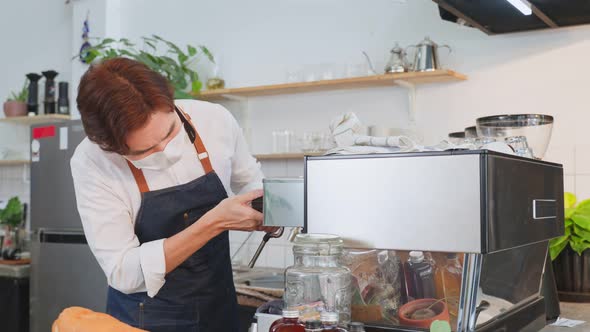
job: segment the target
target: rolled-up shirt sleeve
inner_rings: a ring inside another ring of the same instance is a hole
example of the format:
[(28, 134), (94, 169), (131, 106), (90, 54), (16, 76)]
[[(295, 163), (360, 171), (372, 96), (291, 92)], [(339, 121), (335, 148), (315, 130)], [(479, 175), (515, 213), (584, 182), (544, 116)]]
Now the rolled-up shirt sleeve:
[(135, 232), (131, 209), (114, 191), (109, 184), (109, 178), (100, 172), (99, 168), (90, 159), (80, 158), (72, 158), (71, 166), (78, 209), (86, 237), (90, 248), (104, 272), (110, 286), (119, 291), (127, 294), (146, 291), (150, 297), (154, 297), (165, 283), (165, 260), (163, 244), (163, 239), (140, 244)]

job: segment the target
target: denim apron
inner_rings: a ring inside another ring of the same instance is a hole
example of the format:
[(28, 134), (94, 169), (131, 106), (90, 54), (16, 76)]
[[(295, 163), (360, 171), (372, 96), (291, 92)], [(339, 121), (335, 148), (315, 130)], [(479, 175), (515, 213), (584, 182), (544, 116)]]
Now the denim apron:
[[(229, 247), (228, 231), (225, 231), (208, 242), (174, 270), (166, 275), (166, 282), (154, 298), (150, 298), (146, 292), (126, 294), (109, 287), (107, 305), (107, 313), (130, 325), (153, 332), (235, 332), (239, 331), (237, 302), (233, 281)], [(187, 228), (207, 212), (227, 197), (223, 184), (213, 169), (207, 152), (188, 115), (175, 108), (189, 137), (194, 144), (196, 153), (205, 171), (205, 175), (185, 184), (150, 192), (142, 171), (128, 163), (142, 196), (141, 204), (135, 224), (135, 231), (140, 243), (171, 237)]]

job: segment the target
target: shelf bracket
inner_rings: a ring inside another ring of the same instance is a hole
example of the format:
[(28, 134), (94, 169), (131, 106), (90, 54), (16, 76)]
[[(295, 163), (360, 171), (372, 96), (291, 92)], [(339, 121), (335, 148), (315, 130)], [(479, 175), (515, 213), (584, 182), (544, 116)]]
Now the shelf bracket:
[(409, 122), (414, 123), (416, 119), (415, 118), (415, 109), (416, 89), (415, 84), (409, 82), (404, 80), (393, 80), (396, 84), (405, 88), (408, 90), (408, 112)]

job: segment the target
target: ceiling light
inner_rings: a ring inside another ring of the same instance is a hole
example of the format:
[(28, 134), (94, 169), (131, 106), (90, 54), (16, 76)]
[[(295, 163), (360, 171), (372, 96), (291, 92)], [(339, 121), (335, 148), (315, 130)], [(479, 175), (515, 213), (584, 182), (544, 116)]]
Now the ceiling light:
[(531, 15), (532, 13), (531, 4), (526, 0), (507, 0), (507, 1), (525, 15)]

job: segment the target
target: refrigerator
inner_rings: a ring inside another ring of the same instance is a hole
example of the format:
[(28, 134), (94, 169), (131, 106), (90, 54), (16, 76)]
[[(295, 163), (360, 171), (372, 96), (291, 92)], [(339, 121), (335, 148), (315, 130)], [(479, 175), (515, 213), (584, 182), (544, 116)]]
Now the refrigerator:
[(65, 307), (79, 306), (102, 312), (106, 309), (107, 282), (104, 274), (90, 250), (83, 232), (82, 226), (76, 205), (76, 201), (70, 167), (70, 160), (77, 145), (86, 137), (80, 120), (35, 125), (31, 127), (31, 191), (30, 217), (32, 236), (31, 251), (30, 320), (31, 332), (49, 332), (53, 322)]

